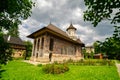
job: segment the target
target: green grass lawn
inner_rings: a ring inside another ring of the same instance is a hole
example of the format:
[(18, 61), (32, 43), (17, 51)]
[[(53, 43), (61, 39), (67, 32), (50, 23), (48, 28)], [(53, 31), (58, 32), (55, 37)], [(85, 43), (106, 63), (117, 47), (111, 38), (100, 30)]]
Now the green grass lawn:
[(42, 67), (35, 66), (24, 62), (22, 62), (18, 60), (14, 61), (11, 61), (6, 65), (2, 67), (3, 71), (4, 69), (5, 71), (1, 73), (1, 77), (0, 79), (3, 80), (118, 80), (120, 79), (118, 75), (117, 70), (115, 66), (81, 66), (73, 65), (69, 65), (70, 70), (68, 72), (61, 74), (46, 74), (42, 71)]

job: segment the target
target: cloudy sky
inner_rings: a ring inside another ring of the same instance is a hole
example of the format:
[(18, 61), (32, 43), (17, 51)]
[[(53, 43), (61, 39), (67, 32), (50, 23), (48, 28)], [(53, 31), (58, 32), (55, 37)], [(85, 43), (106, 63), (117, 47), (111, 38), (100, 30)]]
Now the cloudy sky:
[(35, 8), (34, 6), (32, 10), (32, 15), (28, 19), (23, 21), (19, 28), (20, 36), (23, 40), (31, 40), (25, 36), (27, 36), (33, 32), (43, 27), (48, 25), (50, 22), (64, 31), (66, 30), (66, 29), (70, 24), (72, 21), (73, 26), (77, 28), (77, 37), (79, 37), (83, 43), (85, 43), (87, 45), (91, 45), (97, 40), (104, 41), (105, 38), (111, 36), (113, 32), (113, 28), (108, 21), (102, 21), (97, 27), (93, 27), (90, 22), (84, 22), (83, 16), (83, 12), (87, 9), (86, 8), (84, 4), (84, 0), (34, 0), (35, 4)]

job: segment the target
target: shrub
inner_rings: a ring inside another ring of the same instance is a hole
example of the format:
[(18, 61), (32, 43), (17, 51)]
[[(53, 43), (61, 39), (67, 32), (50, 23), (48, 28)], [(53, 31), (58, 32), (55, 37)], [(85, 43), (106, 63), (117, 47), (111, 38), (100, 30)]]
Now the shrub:
[(65, 62), (69, 63), (73, 63), (74, 62), (70, 57), (70, 59)]
[(39, 67), (40, 67), (43, 65), (41, 64), (36, 65)]
[(55, 65), (60, 64), (56, 61), (54, 61), (54, 64), (57, 64)]
[(13, 60), (24, 60), (24, 58), (22, 57), (13, 57)]
[(48, 65), (44, 65), (42, 69), (45, 73), (58, 74), (63, 73), (67, 71), (69, 71), (69, 66), (68, 68), (67, 64), (46, 64)]
[(103, 60), (105, 59), (101, 60), (99, 60), (93, 59), (95, 60), (91, 59), (86, 59), (88, 60), (80, 60), (76, 62), (69, 62), (68, 60), (68, 64), (77, 65), (82, 65), (82, 66), (86, 65), (99, 66), (104, 66), (102, 65), (110, 66), (114, 66), (115, 64), (115, 62), (111, 60)]

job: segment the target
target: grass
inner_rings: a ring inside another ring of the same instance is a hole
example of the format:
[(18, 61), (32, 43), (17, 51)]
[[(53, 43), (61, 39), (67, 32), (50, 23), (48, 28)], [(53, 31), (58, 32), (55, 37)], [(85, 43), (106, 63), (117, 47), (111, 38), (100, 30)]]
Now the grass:
[(20, 60), (16, 60), (14, 61), (10, 61), (7, 65), (3, 66), (2, 67), (3, 71), (4, 69), (5, 71), (1, 73), (1, 80), (120, 80), (119, 76), (117, 72), (117, 70), (115, 66), (83, 66), (69, 65), (70, 70), (68, 72), (61, 74), (45, 74), (42, 70), (42, 66), (40, 67), (36, 66), (23, 62), (20, 61)]
[(117, 63), (120, 64), (120, 60), (116, 60)]
[(75, 62), (77, 61), (70, 60), (66, 61), (70, 64), (76, 65), (87, 66), (115, 66), (115, 61), (114, 60), (110, 60), (100, 59), (102, 60), (98, 59), (84, 59), (86, 60), (82, 60)]

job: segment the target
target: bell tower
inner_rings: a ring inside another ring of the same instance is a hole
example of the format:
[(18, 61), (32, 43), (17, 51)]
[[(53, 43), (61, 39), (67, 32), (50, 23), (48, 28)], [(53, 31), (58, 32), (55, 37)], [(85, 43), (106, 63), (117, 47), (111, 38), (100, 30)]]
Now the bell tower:
[(76, 30), (77, 30), (72, 24), (72, 22), (70, 25), (66, 30), (68, 34), (68, 36), (74, 40), (77, 40), (76, 34)]

